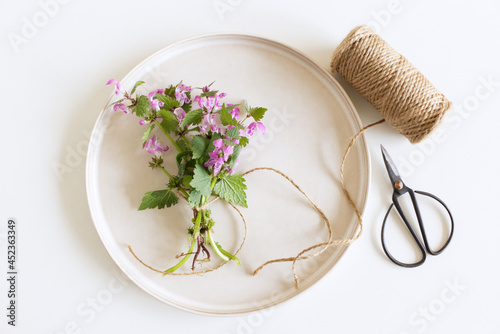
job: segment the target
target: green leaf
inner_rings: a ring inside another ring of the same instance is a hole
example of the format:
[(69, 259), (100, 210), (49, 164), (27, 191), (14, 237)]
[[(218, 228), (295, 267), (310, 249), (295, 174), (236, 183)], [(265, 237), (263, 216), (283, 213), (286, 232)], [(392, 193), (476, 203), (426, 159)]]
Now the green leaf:
[(162, 119), (161, 126), (169, 133), (176, 131), (178, 128), (178, 121), (173, 114), (169, 111), (160, 109), (159, 113), (162, 117)]
[(246, 137), (241, 137), (240, 140), (239, 144), (243, 147), (247, 146), (249, 142), (249, 139)]
[(142, 145), (144, 146), (150, 135), (155, 126), (155, 125), (153, 122), (144, 133), (142, 137)]
[(182, 126), (186, 126), (191, 124), (193, 125), (197, 125), (201, 123), (202, 117), (202, 109), (197, 109), (189, 112), (188, 112), (180, 125)]
[(227, 136), (231, 139), (240, 139), (241, 137), (238, 128), (234, 127), (236, 128), (232, 128), (226, 131), (226, 136)]
[(189, 151), (189, 149), (185, 139), (184, 138), (180, 138), (176, 141), (177, 145), (181, 148), (181, 151)]
[(237, 121), (237, 120), (232, 118), (231, 114), (229, 112), (227, 107), (226, 107), (224, 103), (221, 109), (220, 114), (222, 125), (226, 126), (231, 125), (236, 126), (238, 122)]
[(133, 95), (138, 87), (146, 82), (142, 81), (137, 81), (133, 88), (131, 92), (131, 95)]
[(253, 117), (256, 122), (260, 121), (264, 116), (264, 115), (267, 110), (266, 108), (258, 107), (254, 108), (251, 108), (249, 111), (250, 115)]
[(193, 151), (193, 159), (197, 159), (203, 156), (209, 143), (208, 140), (201, 136), (196, 136), (192, 138), (191, 143)]
[(245, 184), (245, 180), (241, 174), (233, 174), (231, 175), (227, 175), (219, 180), (215, 185), (213, 190), (215, 194), (229, 202), (246, 207), (247, 207), (246, 196), (245, 190), (247, 189)]
[(211, 189), (211, 177), (203, 166), (199, 164), (197, 164), (194, 170), (194, 174), (193, 179), (190, 184), (192, 188), (193, 188), (200, 192), (203, 196), (207, 197), (211, 195), (212, 190)]
[(211, 97), (215, 96), (216, 93), (218, 93), (218, 90), (212, 90), (214, 91), (210, 90), (212, 91), (205, 92), (201, 94), (200, 93), (200, 98), (207, 97)]
[(241, 152), (242, 148), (240, 145), (238, 145), (233, 148), (233, 152), (230, 159), (229, 163), (229, 167), (232, 169), (233, 169), (239, 156)]
[(200, 192), (192, 188), (189, 194), (188, 202), (191, 207), (198, 207), (201, 203), (202, 196)]
[(170, 189), (165, 189), (167, 190), (162, 190), (150, 192), (147, 192), (144, 196), (141, 204), (138, 210), (142, 210), (150, 208), (154, 208), (163, 209), (165, 206), (168, 207), (175, 205), (178, 201), (177, 195), (173, 193)]
[(150, 104), (147, 96), (143, 95), (142, 95), (137, 98), (135, 109), (135, 111), (137, 116), (141, 117), (148, 112), (150, 108)]
[(172, 110), (172, 109), (180, 106), (180, 102), (175, 99), (171, 97), (166, 95), (157, 94), (154, 96), (156, 96), (158, 100), (164, 103), (164, 106), (160, 108), (168, 111)]
[(182, 158), (191, 154), (193, 153), (190, 151), (184, 151), (179, 153), (176, 156), (176, 160), (178, 168), (178, 175), (181, 176), (184, 174), (184, 167), (182, 164)]

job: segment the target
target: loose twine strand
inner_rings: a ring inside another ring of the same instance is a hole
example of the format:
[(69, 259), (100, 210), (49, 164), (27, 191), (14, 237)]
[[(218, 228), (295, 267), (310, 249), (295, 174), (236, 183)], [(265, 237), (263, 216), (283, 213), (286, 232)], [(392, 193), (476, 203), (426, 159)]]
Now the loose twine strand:
[[(274, 168), (268, 167), (257, 167), (242, 174), (247, 175), (259, 171), (271, 171), (281, 176), (289, 182), (308, 200), (311, 205), (320, 215), (325, 223), (328, 233), (328, 241), (311, 246), (303, 250), (295, 256), (291, 257), (274, 259), (266, 262), (253, 271), (253, 276), (257, 275), (263, 268), (272, 263), (287, 262), (292, 261), (292, 270), (296, 289), (298, 288), (300, 280), (296, 270), (296, 262), (318, 256), (328, 249), (331, 245), (346, 245), (355, 241), (361, 236), (363, 229), (362, 213), (353, 199), (345, 184), (344, 173), (344, 169), (347, 158), (359, 137), (368, 129), (386, 121), (383, 119), (366, 126), (357, 132), (351, 139), (342, 158), (340, 169), (340, 177), (343, 192), (354, 211), (358, 222), (358, 232), (353, 238), (332, 240), (332, 226), (329, 219), (319, 207), (295, 181), (284, 173)], [(166, 273), (147, 264), (137, 256), (129, 244), (128, 248), (132, 255), (143, 265), (153, 271), (167, 275), (179, 276), (194, 275), (198, 275), (214, 271), (224, 266), (227, 262), (223, 262), (217, 266), (200, 271), (196, 271), (180, 273)], [(244, 225), (244, 236), (237, 251), (233, 254), (237, 255), (242, 248), (246, 240), (247, 234), (247, 223), (241, 211), (233, 203), (228, 202), (229, 205), (239, 213)], [(202, 211), (205, 207), (219, 199), (219, 197), (215, 197), (202, 207), (194, 208)], [(322, 249), (312, 254), (304, 255), (314, 249), (322, 247)], [(187, 201), (185, 196), (180, 193), (181, 198)]]
[(331, 71), (336, 71), (378, 110), (391, 126), (404, 136), (412, 143), (418, 143), (431, 133), (441, 123), (451, 106), (451, 102), (446, 99), (425, 76), (404, 57), (396, 51), (378, 35), (367, 26), (362, 26), (354, 29), (347, 35), (334, 52), (331, 63)]

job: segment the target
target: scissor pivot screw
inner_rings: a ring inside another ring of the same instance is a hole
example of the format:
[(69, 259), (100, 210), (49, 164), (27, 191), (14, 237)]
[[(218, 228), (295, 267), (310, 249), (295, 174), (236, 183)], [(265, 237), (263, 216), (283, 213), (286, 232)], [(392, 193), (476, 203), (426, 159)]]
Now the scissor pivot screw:
[(403, 189), (404, 185), (402, 181), (398, 181), (395, 183), (395, 187), (398, 191), (399, 190)]

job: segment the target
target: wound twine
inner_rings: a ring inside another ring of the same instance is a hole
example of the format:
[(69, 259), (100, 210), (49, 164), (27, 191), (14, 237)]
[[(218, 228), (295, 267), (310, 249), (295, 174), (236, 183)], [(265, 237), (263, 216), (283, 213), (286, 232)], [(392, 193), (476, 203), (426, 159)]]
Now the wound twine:
[(352, 30), (341, 43), (334, 52), (331, 63), (331, 70), (339, 73), (357, 91), (380, 112), (389, 124), (412, 143), (419, 143), (438, 126), (451, 106), (450, 102), (425, 78), (423, 74), (367, 26), (361, 26)]
[[(368, 125), (359, 130), (350, 140), (342, 159), (340, 169), (340, 175), (342, 190), (354, 212), (358, 223), (356, 235), (352, 238), (342, 239), (334, 239), (332, 233), (332, 224), (323, 212), (295, 181), (279, 170), (268, 167), (255, 168), (244, 173), (246, 175), (259, 171), (271, 171), (286, 179), (305, 197), (322, 218), (328, 232), (327, 241), (313, 245), (301, 251), (294, 256), (269, 260), (253, 271), (254, 276), (269, 264), (283, 262), (292, 262), (292, 269), (296, 289), (299, 284), (299, 278), (296, 271), (296, 262), (318, 256), (332, 246), (350, 244), (361, 236), (363, 229), (362, 213), (353, 199), (345, 184), (344, 175), (344, 167), (349, 154), (360, 136), (368, 129), (386, 121), (412, 143), (418, 143), (433, 131), (440, 123), (451, 106), (450, 102), (412, 65), (401, 55), (393, 49), (367, 26), (361, 26), (351, 31), (334, 52), (331, 64), (332, 71), (336, 71), (376, 108), (383, 115), (384, 119)], [(195, 275), (207, 273), (218, 269), (228, 262), (224, 262), (217, 266), (200, 271), (177, 273), (166, 273), (147, 264), (138, 257), (129, 245), (129, 251), (144, 266), (156, 272), (166, 275)], [(234, 204), (227, 202), (239, 214), (244, 225), (244, 236), (238, 250), (233, 254), (237, 255), (244, 245), (247, 234), (247, 223), (241, 211)], [(198, 211), (219, 199), (215, 197), (202, 207), (193, 208)], [(317, 248), (321, 249), (313, 253), (305, 254)], [(183, 199), (188, 201), (183, 195), (179, 194)]]

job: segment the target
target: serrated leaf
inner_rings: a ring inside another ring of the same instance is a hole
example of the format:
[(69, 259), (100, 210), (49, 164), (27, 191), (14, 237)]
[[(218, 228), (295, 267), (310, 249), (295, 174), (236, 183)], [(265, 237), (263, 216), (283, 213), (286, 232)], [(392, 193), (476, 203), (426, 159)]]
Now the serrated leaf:
[(231, 175), (227, 175), (219, 180), (215, 185), (213, 191), (216, 194), (220, 197), (231, 203), (247, 207), (246, 196), (245, 190), (247, 189), (245, 184), (245, 180), (241, 174), (233, 174)]
[(151, 124), (150, 124), (148, 128), (144, 133), (142, 137), (142, 145), (144, 146), (150, 135), (155, 126), (155, 124), (153, 123)]
[(241, 137), (240, 133), (239, 132), (238, 128), (235, 127), (235, 128), (228, 129), (226, 132), (226, 136), (227, 136), (231, 139), (240, 139)]
[(191, 142), (193, 153), (193, 159), (197, 159), (203, 156), (208, 146), (209, 142), (208, 140), (201, 136), (196, 136), (192, 138)]
[(202, 204), (201, 203), (202, 196), (200, 192), (192, 188), (189, 194), (188, 203), (191, 207), (197, 207)]
[(240, 145), (243, 147), (247, 146), (249, 142), (249, 139), (246, 137), (241, 137), (239, 142), (239, 146)]
[(148, 113), (148, 112), (150, 108), (150, 104), (147, 96), (143, 95), (142, 95), (137, 98), (135, 109), (136, 115), (140, 117), (144, 116), (144, 114)]
[(165, 189), (167, 190), (162, 190), (150, 192), (147, 192), (144, 196), (141, 204), (138, 210), (150, 209), (154, 208), (163, 209), (165, 206), (168, 207), (175, 205), (178, 201), (178, 196), (169, 189)]
[(158, 100), (164, 103), (164, 106), (160, 108), (169, 111), (173, 109), (174, 108), (181, 106), (180, 105), (179, 101), (167, 95), (155, 94), (157, 95), (155, 95)]
[(232, 170), (235, 166), (236, 162), (237, 161), (242, 149), (243, 148), (239, 145), (238, 145), (233, 148), (233, 152), (229, 161), (229, 166)]
[(169, 96), (175, 99), (175, 92), (176, 86), (170, 85), (169, 87), (164, 90), (165, 95)]
[(162, 120), (161, 125), (166, 131), (170, 133), (176, 131), (178, 128), (178, 121), (173, 114), (169, 111), (160, 109), (158, 113), (162, 116)]
[(264, 116), (264, 115), (267, 110), (266, 108), (258, 107), (254, 108), (251, 108), (249, 111), (250, 114), (256, 122), (260, 121)]
[(236, 121), (238, 120), (233, 119), (224, 103), (223, 105), (220, 112), (220, 116), (222, 125), (226, 126), (231, 125), (236, 126), (238, 122)]
[(183, 120), (180, 125), (182, 126), (193, 125), (197, 125), (201, 123), (202, 117), (202, 109), (195, 109), (197, 110), (193, 110), (187, 113), (186, 114)]
[(185, 139), (184, 138), (180, 138), (176, 141), (177, 145), (181, 148), (181, 151), (189, 151), (189, 149)]
[(190, 183), (191, 187), (195, 189), (200, 192), (203, 196), (207, 197), (211, 195), (212, 190), (211, 189), (211, 177), (203, 166), (199, 164), (197, 164), (194, 170), (194, 174), (193, 179)]
[(132, 90), (130, 94), (133, 95), (138, 87), (146, 82), (142, 81), (137, 81)]
[(178, 168), (178, 175), (181, 176), (184, 174), (184, 167), (182, 163), (182, 158), (186, 156), (190, 155), (193, 153), (190, 151), (185, 151), (178, 153), (176, 156), (176, 160)]

